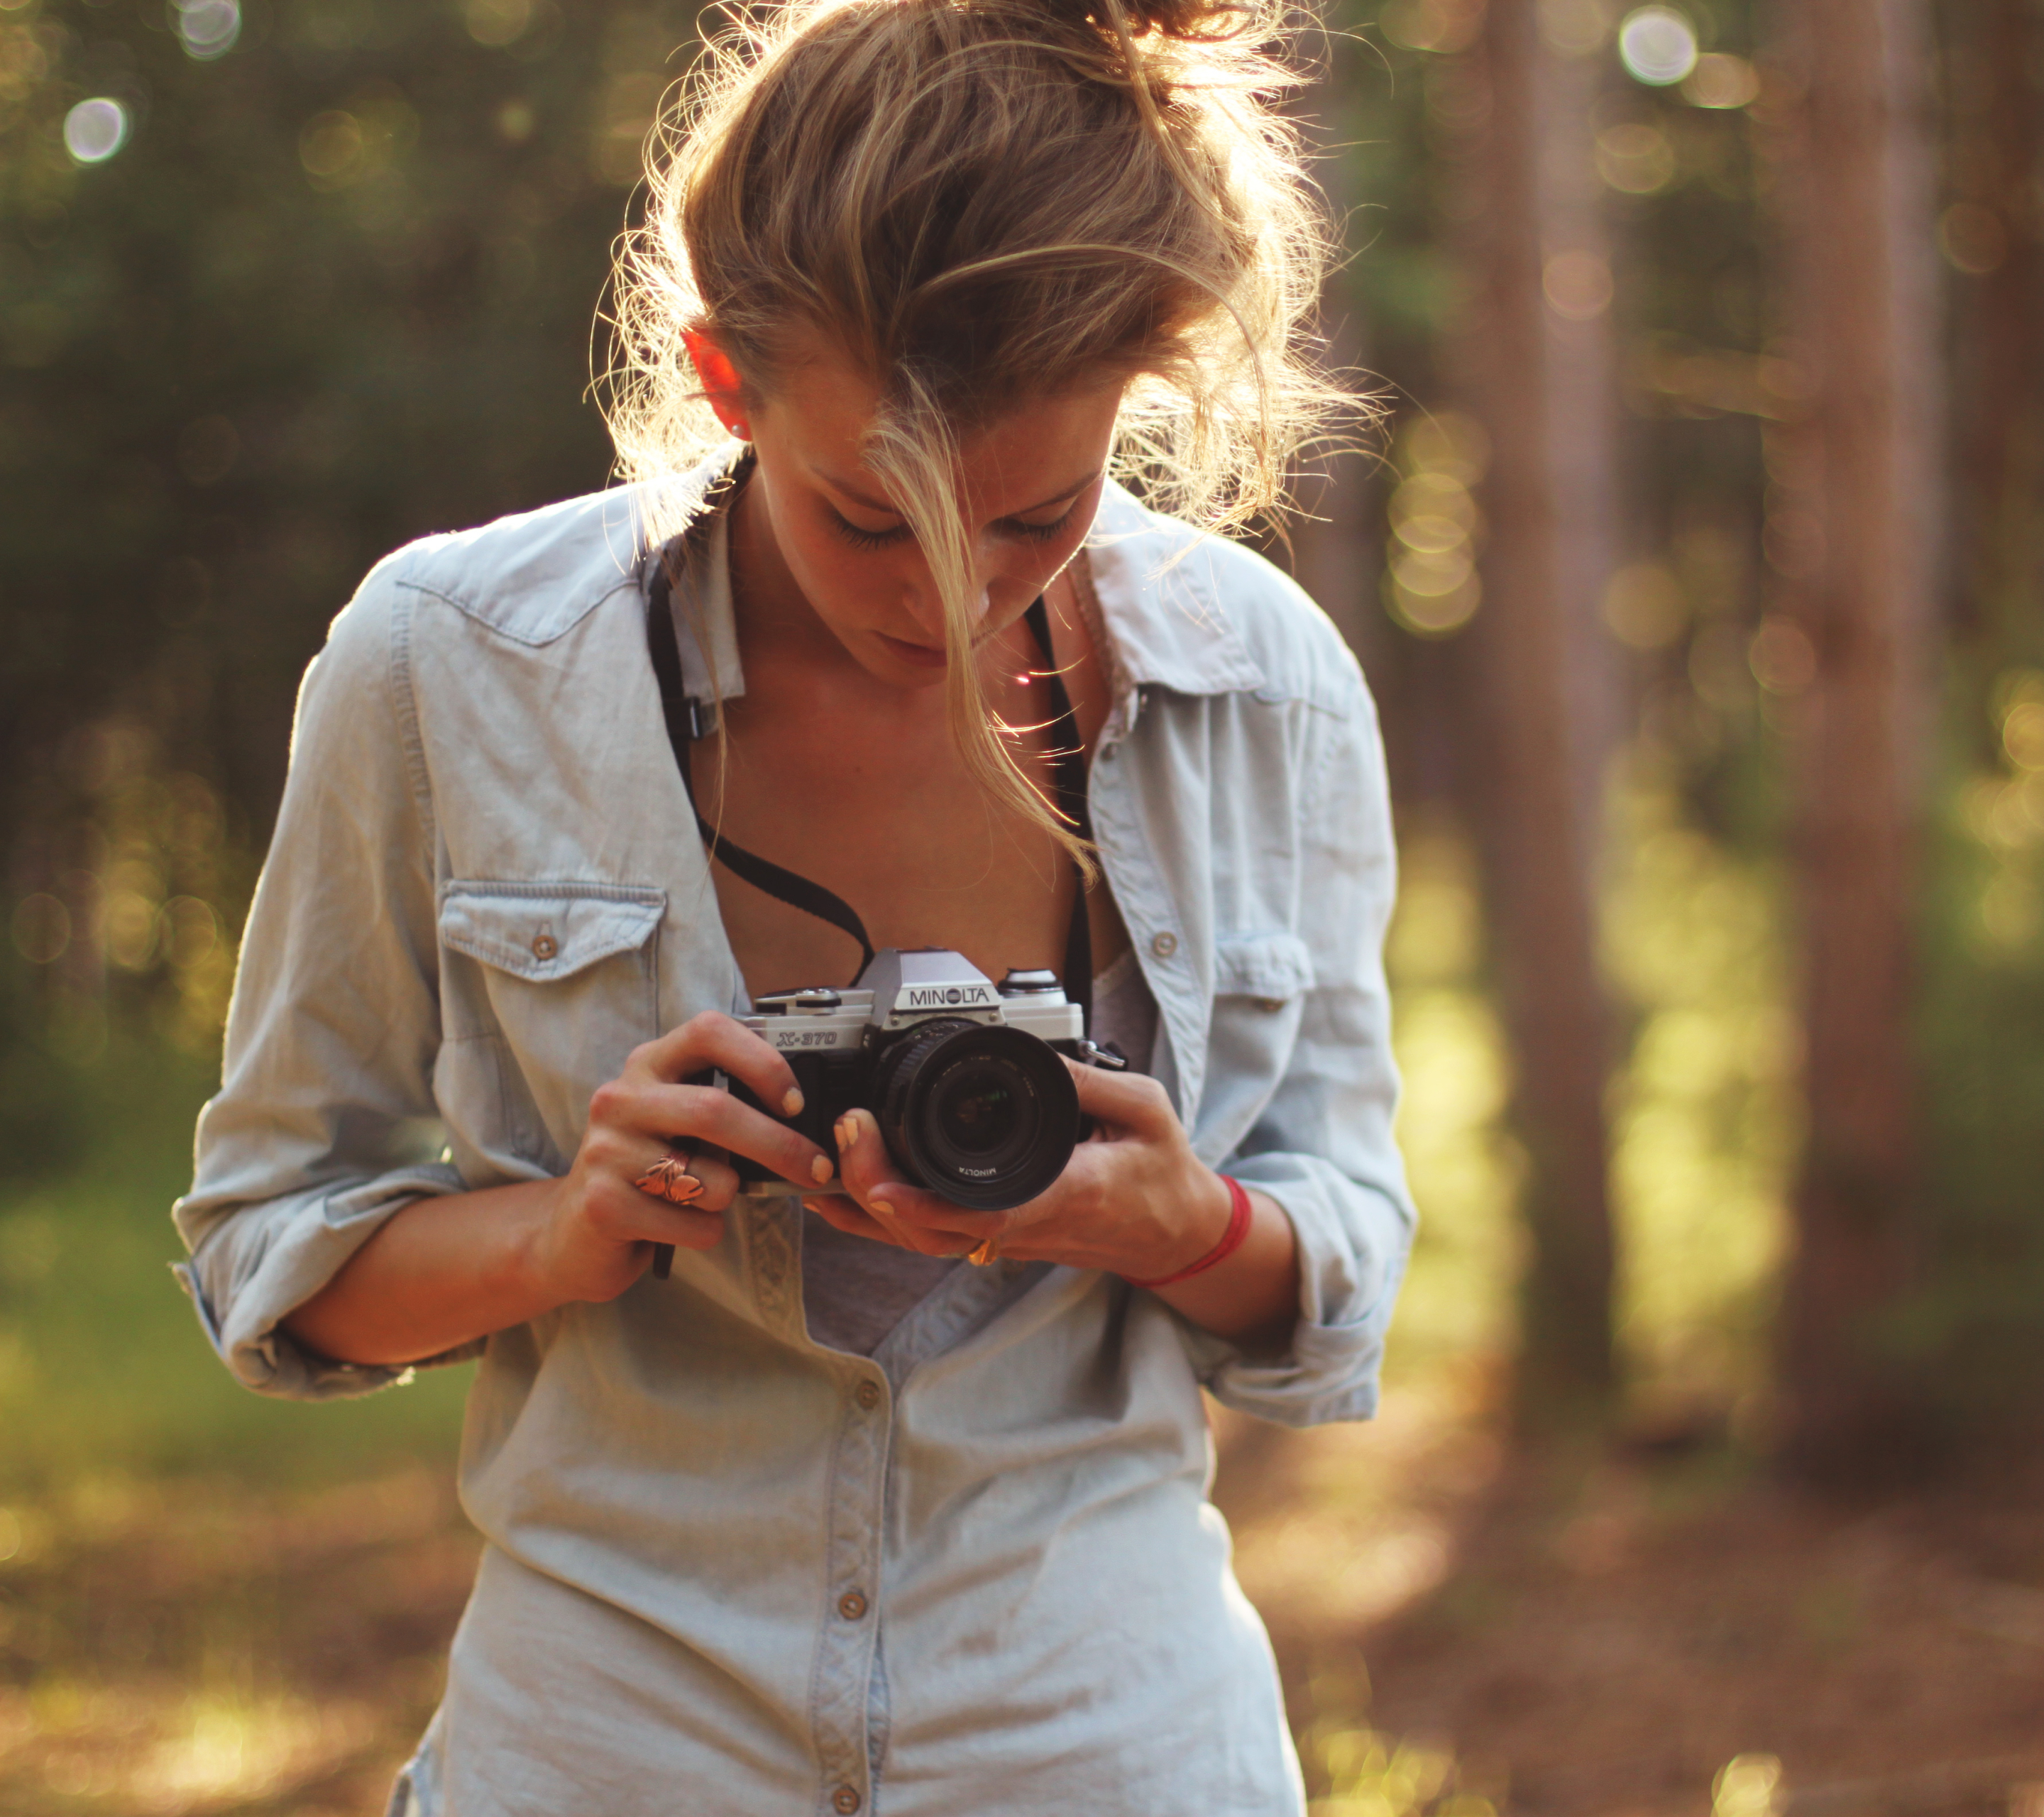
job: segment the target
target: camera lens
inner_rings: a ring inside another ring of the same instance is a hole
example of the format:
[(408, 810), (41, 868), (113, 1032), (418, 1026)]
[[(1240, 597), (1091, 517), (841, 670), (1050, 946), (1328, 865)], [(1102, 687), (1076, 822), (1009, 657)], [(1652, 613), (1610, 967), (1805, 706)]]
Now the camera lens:
[(1005, 1061), (981, 1059), (954, 1069), (933, 1094), (930, 1116), (948, 1147), (960, 1154), (990, 1158), (1012, 1145), (1017, 1132), (1026, 1128), (1025, 1094)]
[(1061, 1174), (1076, 1142), (1079, 1121), (1076, 1091), (1062, 1060), (1043, 1040), (1016, 1028), (942, 1018), (920, 1024), (883, 1054), (876, 1071), (874, 1097), (878, 1121), (894, 1156), (916, 1183), (971, 1209), (1005, 1209), (1037, 1196)]

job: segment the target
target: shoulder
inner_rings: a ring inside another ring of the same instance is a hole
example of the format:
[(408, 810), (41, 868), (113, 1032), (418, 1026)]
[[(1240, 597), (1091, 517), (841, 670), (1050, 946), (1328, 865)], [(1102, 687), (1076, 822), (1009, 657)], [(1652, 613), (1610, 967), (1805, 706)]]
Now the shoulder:
[(620, 487), (563, 501), (471, 528), (432, 535), (403, 546), (378, 563), (333, 628), (334, 637), (346, 638), (353, 618), (389, 623), (428, 601), (452, 608), (467, 620), (513, 644), (538, 647), (555, 642), (619, 593), (637, 593), (654, 515), (664, 523), (685, 521), (727, 463), (718, 460), (676, 478), (656, 502), (643, 486)]
[(1117, 646), (1135, 678), (1190, 693), (1247, 692), (1266, 701), (1300, 701), (1343, 716), (1373, 711), (1357, 660), (1332, 623), (1303, 589), (1259, 552), (1229, 538), (1207, 533), (1153, 511), (1116, 486), (1103, 503), (1089, 551), (1097, 589)]
[(369, 575), (357, 601), (385, 612), (428, 599), (453, 607), (468, 620), (514, 643), (536, 647), (555, 642), (614, 594), (636, 588), (645, 546), (644, 516), (636, 490), (622, 488), (571, 499), (472, 528), (423, 538), (387, 556)]

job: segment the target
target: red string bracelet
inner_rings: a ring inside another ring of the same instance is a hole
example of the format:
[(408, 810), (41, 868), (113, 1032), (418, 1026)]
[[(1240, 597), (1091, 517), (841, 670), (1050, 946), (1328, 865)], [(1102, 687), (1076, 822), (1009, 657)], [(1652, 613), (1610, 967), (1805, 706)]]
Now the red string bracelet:
[(1245, 1189), (1231, 1176), (1220, 1176), (1231, 1193), (1231, 1209), (1228, 1226), (1217, 1243), (1199, 1259), (1174, 1273), (1149, 1281), (1129, 1278), (1130, 1285), (1151, 1289), (1181, 1282), (1214, 1267), (1239, 1248), (1249, 1233), (1253, 1216), (1251, 1203)]

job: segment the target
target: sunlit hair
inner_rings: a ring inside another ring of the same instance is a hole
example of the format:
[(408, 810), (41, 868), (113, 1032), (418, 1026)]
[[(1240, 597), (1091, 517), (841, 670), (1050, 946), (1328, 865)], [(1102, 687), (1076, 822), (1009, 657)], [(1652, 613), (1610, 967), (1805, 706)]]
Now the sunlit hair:
[(684, 345), (684, 331), (705, 332), (729, 353), (751, 393), (773, 394), (801, 350), (822, 344), (870, 378), (882, 400), (864, 451), (928, 560), (947, 615), (949, 712), (958, 747), (982, 784), (1088, 861), (1082, 844), (1014, 763), (1012, 730), (990, 716), (970, 653), (981, 609), (954, 479), (958, 439), (1023, 401), (1105, 378), (1126, 380), (1114, 467), (1156, 506), (1208, 528), (1228, 528), (1278, 504), (1294, 451), (1347, 398), (1312, 363), (1306, 335), (1329, 249), (1326, 221), (1301, 170), (1295, 130), (1272, 104), (1290, 83), (1281, 19), (1265, 0), (795, 0), (725, 12), (655, 136), (647, 221), (622, 244), (607, 410), (625, 478), (647, 482), (654, 535), (671, 535), (688, 507), (660, 486), (724, 443)]

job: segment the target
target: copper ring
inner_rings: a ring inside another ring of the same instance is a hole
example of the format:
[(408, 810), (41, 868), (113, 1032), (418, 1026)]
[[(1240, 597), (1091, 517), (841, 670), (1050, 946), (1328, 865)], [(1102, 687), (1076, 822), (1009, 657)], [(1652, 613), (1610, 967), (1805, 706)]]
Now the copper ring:
[(705, 1189), (704, 1181), (689, 1170), (690, 1158), (672, 1155), (661, 1158), (632, 1183), (638, 1189), (676, 1205), (686, 1205), (700, 1197)]
[(975, 1266), (988, 1266), (999, 1258), (1000, 1254), (997, 1238), (990, 1236), (967, 1252), (966, 1258)]

